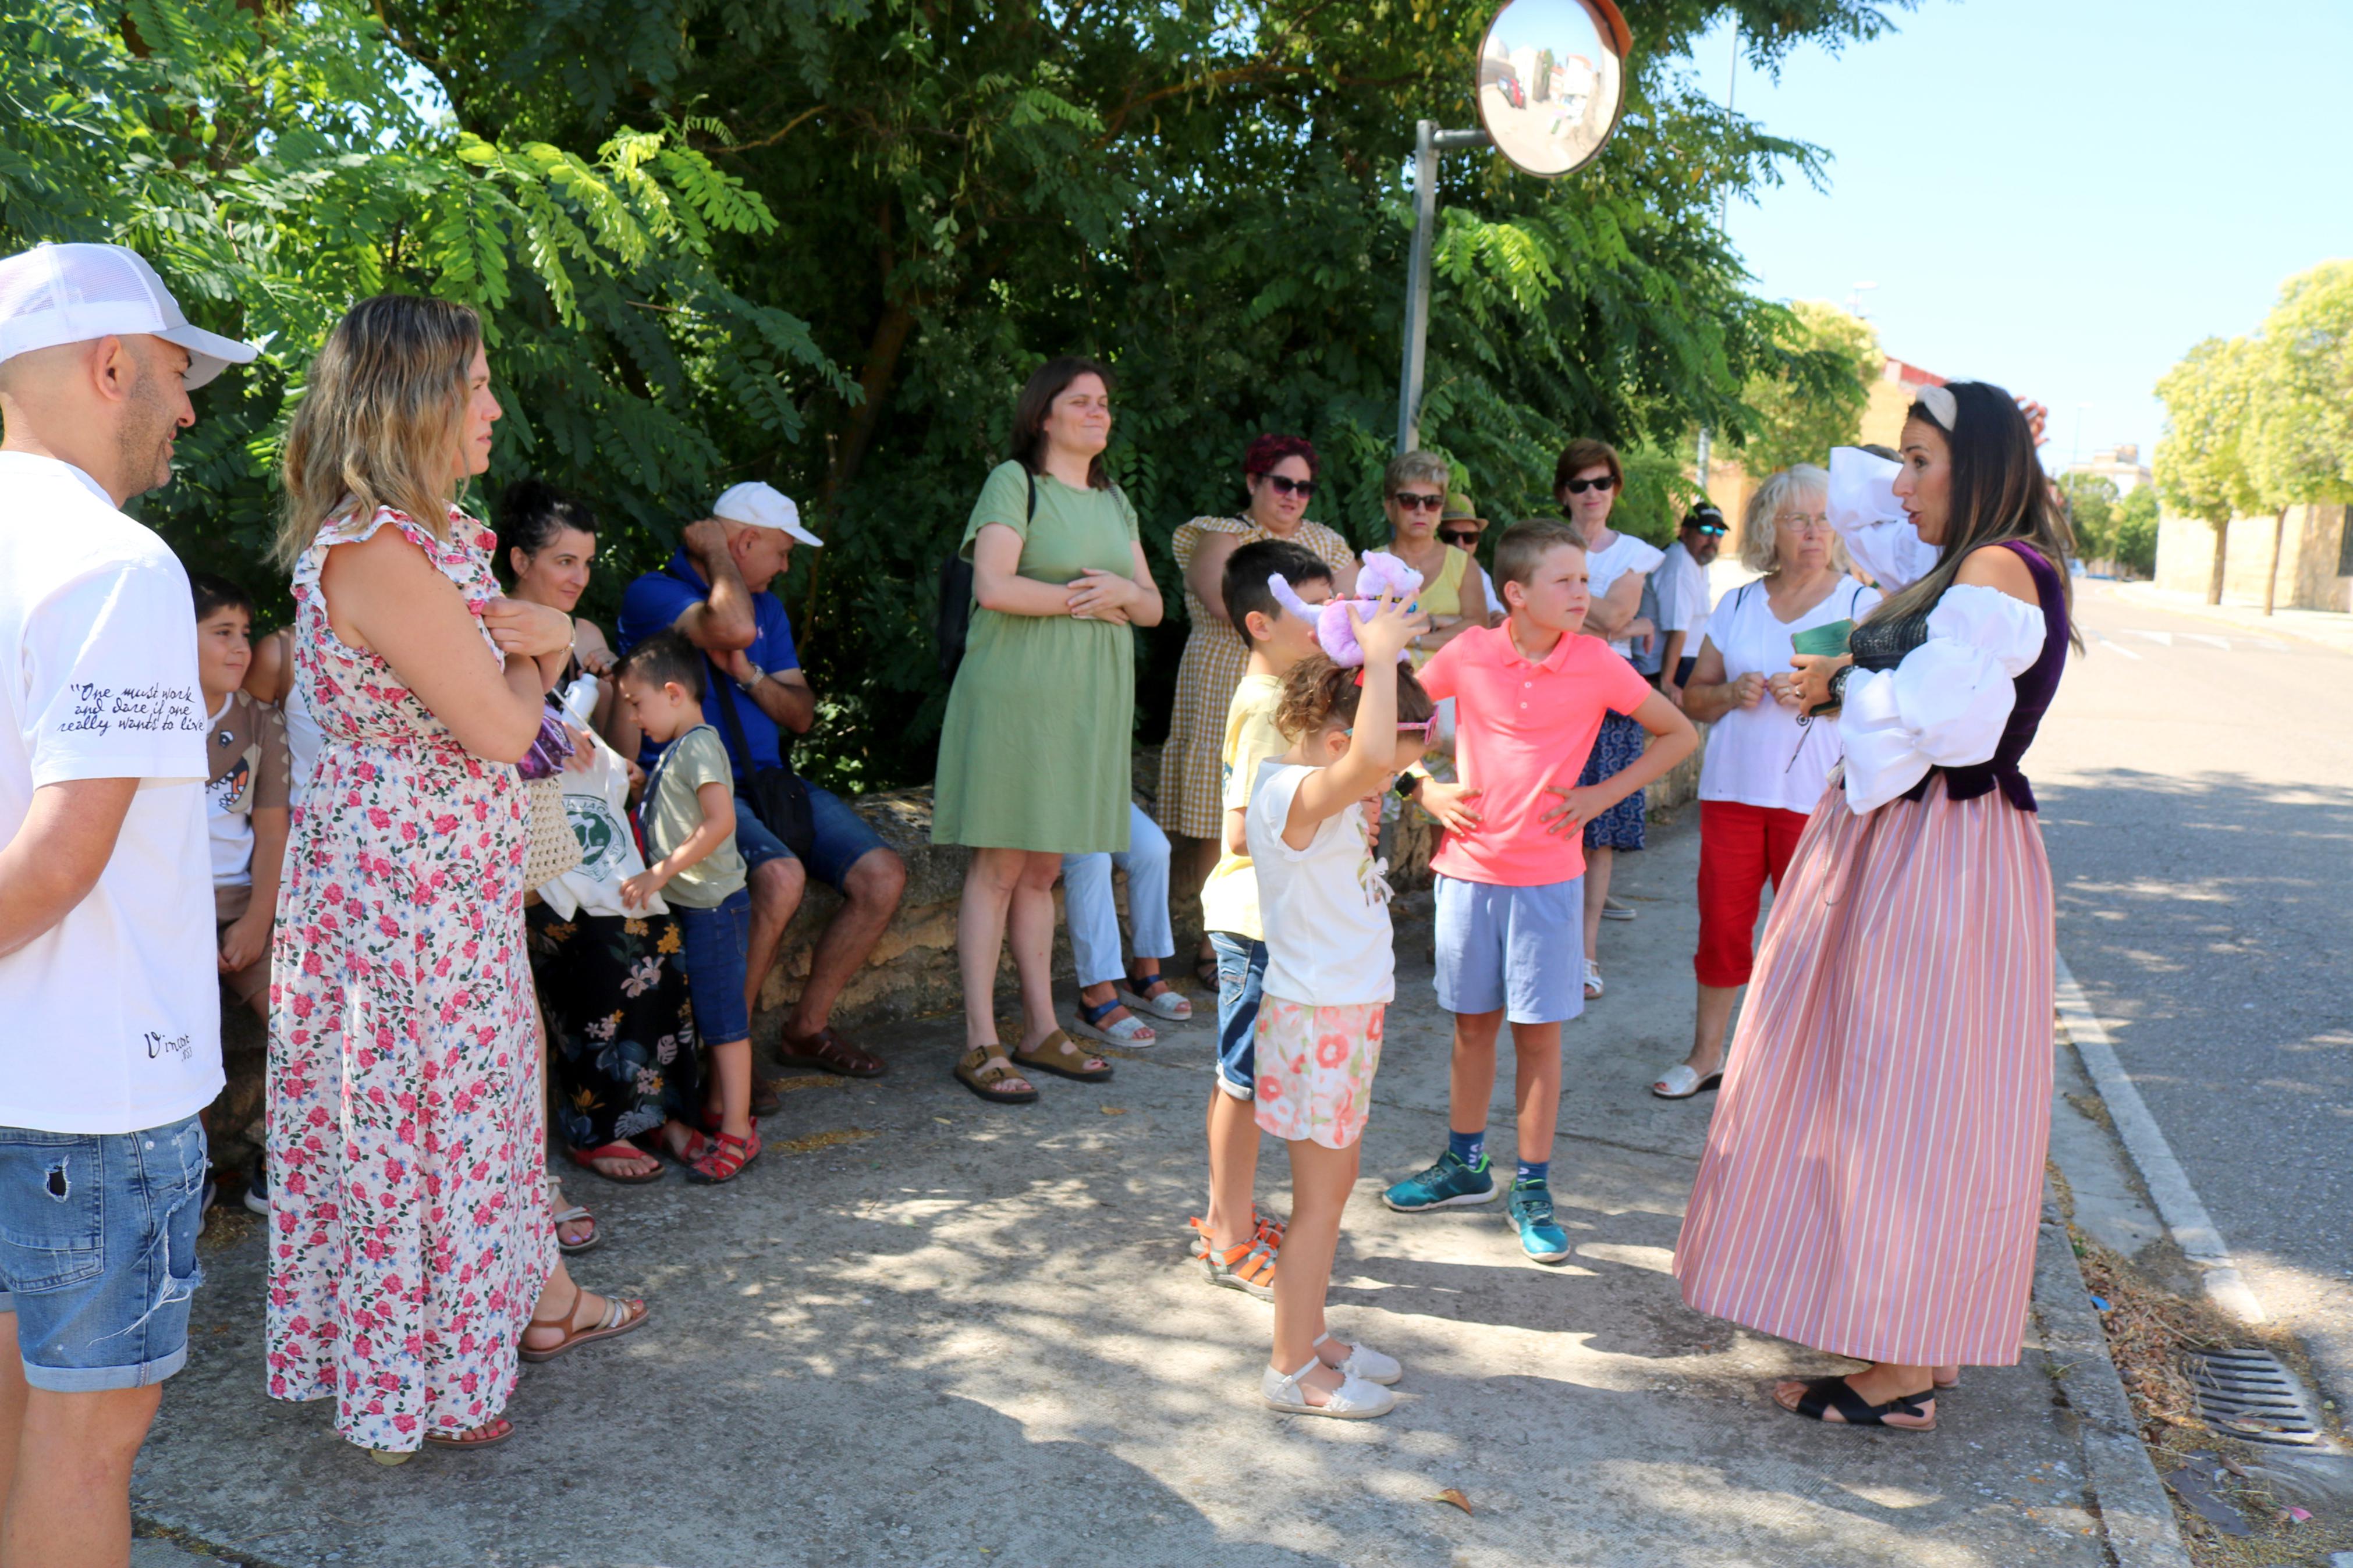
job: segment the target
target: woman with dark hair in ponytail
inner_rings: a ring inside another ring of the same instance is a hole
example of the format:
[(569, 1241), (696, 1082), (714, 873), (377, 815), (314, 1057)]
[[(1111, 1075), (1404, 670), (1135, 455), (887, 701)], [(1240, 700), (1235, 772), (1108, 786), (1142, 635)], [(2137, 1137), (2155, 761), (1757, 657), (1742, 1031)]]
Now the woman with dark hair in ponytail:
[(1838, 705), (1845, 761), (1811, 816), (1774, 904), (1676, 1255), (1675, 1268), (1687, 1304), (1756, 1330), (1871, 1363), (1852, 1374), (1778, 1384), (1774, 1397), (1793, 1413), (1828, 1422), (1933, 1430), (1936, 1390), (1954, 1386), (1960, 1363), (2012, 1364), (2018, 1358), (2033, 1268), (2052, 1089), (2053, 947), (2052, 882), (2030, 787), (2019, 766), (2054, 694), (2073, 637), (2065, 525), (2052, 507), (2027, 416), (2000, 387), (1961, 382), (1922, 389), (1905, 426), (1894, 494), (1936, 562), (1916, 583), (1884, 583), (1892, 595), (1852, 631), (1848, 656), (1797, 658), (1790, 684), (1801, 710)]

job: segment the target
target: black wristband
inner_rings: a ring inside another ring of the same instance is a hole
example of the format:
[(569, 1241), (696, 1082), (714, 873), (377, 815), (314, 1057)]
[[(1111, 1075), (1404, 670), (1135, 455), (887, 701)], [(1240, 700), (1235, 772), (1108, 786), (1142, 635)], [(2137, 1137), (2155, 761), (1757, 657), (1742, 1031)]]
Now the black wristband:
[(1420, 775), (1406, 773), (1400, 775), (1393, 786), (1395, 794), (1403, 800), (1411, 801), (1421, 782)]

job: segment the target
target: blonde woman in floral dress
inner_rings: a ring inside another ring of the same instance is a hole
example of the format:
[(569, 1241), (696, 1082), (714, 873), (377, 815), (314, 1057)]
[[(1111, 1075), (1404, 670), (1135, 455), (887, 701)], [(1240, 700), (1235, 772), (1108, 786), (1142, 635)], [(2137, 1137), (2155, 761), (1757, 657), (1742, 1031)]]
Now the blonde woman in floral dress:
[(522, 1357), (535, 1361), (638, 1326), (646, 1309), (581, 1290), (560, 1267), (545, 1201), (542, 1100), (522, 911), (525, 813), (514, 764), (538, 735), (543, 698), (571, 651), (569, 618), (549, 607), (498, 597), (487, 531), (450, 503), (464, 479), (487, 468), (495, 403), (474, 312), (439, 301), (386, 295), (353, 308), (315, 362), (286, 442), (287, 527), (280, 547), (293, 566), (296, 680), (324, 737), (311, 787), (294, 810), (274, 951), (268, 1110), (272, 1194), (267, 1332), (268, 1391), (289, 1401), (335, 1398), (338, 1434), (392, 1463), (425, 1445), (479, 1449), (512, 1435), (501, 1414)]
[[(1183, 578), (1186, 612), (1191, 630), (1180, 662), (1169, 731), (1162, 754), (1155, 816), (1166, 832), (1198, 842), (1172, 853), (1172, 886), (1198, 889), (1216, 862), (1223, 821), (1221, 751), (1229, 709), (1247, 666), (1250, 652), (1228, 617), (1220, 586), (1225, 564), (1235, 549), (1263, 539), (1298, 542), (1333, 569), (1335, 596), (1352, 595), (1358, 564), (1355, 552), (1335, 531), (1303, 516), (1315, 487), (1318, 461), (1314, 446), (1303, 437), (1265, 433), (1250, 442), (1243, 461), (1248, 506), (1239, 517), (1199, 517), (1176, 530), (1171, 549)], [(1204, 984), (1215, 985), (1215, 956), (1204, 946), (1197, 962)]]

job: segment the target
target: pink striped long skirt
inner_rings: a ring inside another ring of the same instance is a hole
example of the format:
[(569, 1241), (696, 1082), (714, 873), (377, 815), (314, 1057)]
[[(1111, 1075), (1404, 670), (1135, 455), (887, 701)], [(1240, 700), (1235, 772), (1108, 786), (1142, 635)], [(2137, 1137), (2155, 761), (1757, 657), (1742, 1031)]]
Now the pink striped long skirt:
[(1846, 807), (1836, 776), (1808, 824), (1773, 907), (1674, 1259), (1684, 1301), (1694, 1309), (1829, 1352), (1903, 1364), (2015, 1363), (2030, 1294), (2052, 1089), (2053, 924), (2050, 871), (2037, 821), (1994, 792), (1968, 802), (1950, 801), (1937, 775), (1921, 801), (1898, 800), (1860, 818)]

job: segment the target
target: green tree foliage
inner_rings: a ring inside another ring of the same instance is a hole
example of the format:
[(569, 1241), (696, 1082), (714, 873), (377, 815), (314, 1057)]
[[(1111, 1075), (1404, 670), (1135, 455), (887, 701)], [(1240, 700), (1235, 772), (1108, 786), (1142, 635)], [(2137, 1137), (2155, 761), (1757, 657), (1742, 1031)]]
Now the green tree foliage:
[(624, 519), (668, 519), (673, 486), (707, 487), (727, 463), (731, 437), (798, 438), (807, 401), (849, 392), (799, 319), (729, 289), (712, 265), (721, 239), (756, 241), (777, 227), (765, 203), (692, 145), (692, 121), (615, 129), (576, 152), (535, 140), (485, 138), (426, 116), (401, 89), (413, 71), (368, 13), (332, 0), (269, 6), (228, 0), (135, 0), (127, 9), (28, 0), (0, 19), (0, 253), (42, 240), (118, 239), (151, 258), (195, 321), (263, 344), (263, 359), (198, 394), (200, 421), (181, 443), (178, 480), (146, 501), (146, 514), (192, 561), (245, 579), (269, 602), (277, 579), (260, 564), (276, 524), (275, 458), (292, 395), (331, 326), (353, 300), (392, 288), (436, 293), (481, 309), (504, 420), (492, 479), (530, 468), (588, 487)]
[(2226, 560), (2228, 524), (2234, 516), (2253, 511), (2262, 502), (2248, 472), (2242, 443), (2253, 406), (2258, 351), (2249, 339), (2207, 339), (2197, 344), (2158, 384), (2157, 393), (2167, 407), (2166, 428), (2156, 451), (2153, 470), (2160, 497), (2176, 513), (2206, 521), (2213, 531), (2214, 544), (2207, 602), (2221, 604)]
[(2057, 480), (2066, 502), (2079, 557), (2086, 561), (2111, 559), (2114, 544), (2114, 519), (2118, 501), (2117, 487), (2112, 479), (2100, 476), (2067, 472)]
[[(1308, 434), (1324, 456), (1315, 514), (1362, 543), (1380, 534), (1375, 482), (1393, 430), (1414, 120), (1475, 124), (1468, 67), (1493, 7), (1487, 1), (1058, 0), (1034, 6), (933, 0), (501, 0), (475, 8), (384, 0), (394, 34), (448, 93), (469, 128), (578, 146), (645, 116), (709, 115), (721, 128), (694, 141), (762, 196), (781, 221), (776, 236), (723, 244), (723, 268), (744, 294), (811, 321), (823, 351), (855, 374), (863, 401), (811, 405), (812, 440), (744, 443), (744, 468), (814, 502), (828, 542), (786, 588), (829, 719), (819, 770), (842, 784), (927, 778), (942, 690), (932, 665), (926, 588), (1005, 441), (1019, 380), (1043, 356), (1077, 350), (1108, 358), (1121, 381), (1112, 466), (1144, 520), (1148, 551), (1176, 604), (1167, 539), (1187, 517), (1238, 508), (1241, 449), (1261, 429)], [(1744, 271), (1710, 219), (1720, 195), (1820, 174), (1818, 156), (1712, 104), (1676, 60), (1704, 26), (1736, 11), (1753, 64), (1768, 67), (1797, 43), (1870, 37), (1893, 7), (1860, 0), (1637, 0), (1626, 121), (1601, 161), (1567, 182), (1529, 180), (1491, 155), (1450, 155), (1442, 167), (1424, 440), (1457, 461), (1491, 517), (1549, 510), (1551, 465), (1565, 437), (1586, 433), (1664, 450), (1699, 422), (1745, 436), (1751, 418), (1736, 395), (1752, 374), (1829, 380), (1840, 372), (1792, 345), (1785, 313), (1746, 294)], [(1156, 740), (1185, 627), (1179, 616), (1149, 640), (1138, 730)], [(1630, 522), (1658, 527), (1680, 502), (1662, 490)], [(681, 489), (681, 518), (705, 503)]]
[(2264, 614), (2274, 609), (2288, 510), (2300, 503), (2336, 503), (2353, 499), (2353, 262), (2331, 262), (2292, 278), (2265, 321), (2258, 351), (2255, 390), (2244, 443), (2250, 479), (2274, 520), (2273, 551), (2264, 592)]
[(2114, 510), (2107, 543), (2108, 557), (2119, 570), (2145, 578), (2154, 574), (2159, 516), (2158, 491), (2150, 485), (2140, 485), (2118, 502)]
[[(1739, 458), (1746, 471), (1757, 479), (1799, 463), (1824, 464), (1831, 447), (1857, 441), (1872, 383), (1879, 377), (1884, 357), (1875, 331), (1867, 322), (1834, 306), (1818, 301), (1797, 301), (1785, 320), (1782, 345), (1789, 357), (1784, 363), (1751, 376), (1742, 395), (1756, 417)], [(1820, 374), (1826, 362), (1837, 374)]]
[[(207, 395), (185, 481), (160, 500), (172, 535), (209, 564), (249, 560), (272, 510), (267, 474), (286, 398), (326, 324), (353, 296), (392, 286), (471, 299), (489, 310), (506, 405), (493, 479), (530, 468), (586, 492), (612, 521), (593, 605), (660, 554), (724, 481), (765, 477), (808, 502), (828, 541), (784, 584), (826, 711), (812, 771), (852, 788), (928, 778), (942, 694), (928, 640), (930, 584), (992, 459), (1004, 456), (1015, 388), (1043, 356), (1076, 350), (1107, 357), (1121, 381), (1113, 464), (1174, 603), (1168, 536), (1187, 516), (1237, 507), (1240, 450), (1261, 429), (1309, 434), (1325, 455), (1316, 514), (1363, 542), (1378, 533), (1374, 482), (1393, 430), (1414, 120), (1474, 124), (1469, 76), (1489, 0), (1050, 0), (1029, 5), (961, 0), (140, 0), (129, 12), (28, 0), (0, 24), (0, 242), (112, 234), (147, 249), (207, 325), (271, 334), (269, 364)], [(1493, 518), (1548, 510), (1551, 462), (1565, 437), (1593, 433), (1655, 456), (1704, 423), (1736, 444), (1759, 429), (1739, 390), (1754, 383), (1832, 387), (1848, 371), (1761, 300), (1711, 218), (1721, 197), (1823, 173), (1820, 156), (1712, 103), (1680, 60), (1704, 27), (1736, 15), (1751, 66), (1769, 69), (1793, 47), (1870, 38), (1906, 0), (1633, 0), (1625, 121), (1602, 159), (1569, 181), (1536, 182), (1483, 153), (1443, 162), (1424, 432), (1456, 460)], [(1151, 639), (1139, 729), (1156, 739), (1184, 626)], [(1665, 474), (1627, 504), (1631, 526), (1661, 528), (1681, 501)]]

